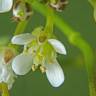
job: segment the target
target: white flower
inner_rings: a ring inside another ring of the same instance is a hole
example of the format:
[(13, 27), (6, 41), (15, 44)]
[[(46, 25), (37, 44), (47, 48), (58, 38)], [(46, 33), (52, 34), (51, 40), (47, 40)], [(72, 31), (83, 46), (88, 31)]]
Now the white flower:
[[(11, 65), (13, 57), (12, 59), (11, 56), (12, 54), (11, 53), (9, 54), (10, 51), (8, 50), (7, 49), (8, 52), (5, 52), (5, 54), (1, 52), (0, 55), (0, 83), (4, 82), (5, 83), (8, 85), (8, 89), (11, 89), (13, 84), (15, 80), (15, 76), (16, 77), (14, 73), (13, 74), (12, 66)], [(8, 54), (10, 55), (8, 56)], [(7, 53), (7, 54), (6, 55), (6, 53)]]
[(11, 10), (13, 4), (13, 0), (0, 0), (0, 13), (7, 12)]
[[(12, 67), (14, 71), (17, 75), (24, 75), (30, 71), (32, 67), (33, 72), (34, 71), (39, 67), (38, 65), (40, 65), (40, 70), (43, 72), (46, 72), (46, 75), (50, 83), (53, 87), (59, 87), (64, 81), (64, 73), (61, 67), (57, 61), (56, 58), (56, 54), (54, 53), (58, 52), (58, 53), (66, 55), (66, 50), (62, 43), (59, 41), (55, 39), (49, 39), (46, 41), (45, 39), (44, 43), (41, 44), (36, 41), (39, 41), (35, 38), (32, 37), (35, 37), (30, 34), (29, 36), (29, 33), (27, 33), (23, 34), (17, 35), (12, 38), (12, 43), (15, 44), (27, 46), (31, 44), (30, 48), (28, 48), (26, 52), (24, 52), (17, 56), (16, 57), (13, 61), (12, 66)], [(36, 53), (35, 54), (35, 55), (32, 54)]]

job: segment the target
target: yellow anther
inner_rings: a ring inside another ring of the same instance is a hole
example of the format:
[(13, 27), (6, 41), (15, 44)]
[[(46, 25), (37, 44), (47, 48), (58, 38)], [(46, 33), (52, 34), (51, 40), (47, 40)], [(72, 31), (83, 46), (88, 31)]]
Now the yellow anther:
[(37, 67), (34, 63), (32, 66), (32, 71), (34, 71), (38, 68)]
[(42, 73), (45, 73), (46, 72), (46, 68), (44, 66), (40, 66), (40, 69)]

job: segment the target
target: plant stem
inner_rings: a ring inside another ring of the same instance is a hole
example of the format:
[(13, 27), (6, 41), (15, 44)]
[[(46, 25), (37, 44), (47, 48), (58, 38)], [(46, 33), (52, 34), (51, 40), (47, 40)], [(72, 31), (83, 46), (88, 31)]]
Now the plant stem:
[(19, 35), (17, 34), (23, 33), (27, 25), (28, 21), (26, 20), (24, 21), (22, 21), (18, 24), (14, 33), (14, 35)]
[[(22, 21), (17, 24), (15, 31), (13, 34), (14, 35), (16, 35), (24, 33), (25, 30), (28, 23), (28, 20), (24, 20), (26, 21)], [(16, 52), (19, 48), (19, 46), (17, 45), (15, 45), (11, 43), (9, 43), (8, 46), (16, 50)]]

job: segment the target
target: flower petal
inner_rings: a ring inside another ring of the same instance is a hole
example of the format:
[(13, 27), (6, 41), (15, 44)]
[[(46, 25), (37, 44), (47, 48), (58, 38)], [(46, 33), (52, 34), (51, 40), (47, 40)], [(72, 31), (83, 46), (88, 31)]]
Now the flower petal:
[(2, 73), (2, 60), (3, 56), (4, 55), (0, 54), (0, 76)]
[(57, 61), (56, 61), (52, 64), (48, 64), (44, 65), (46, 66), (46, 74), (48, 79), (50, 83), (53, 87), (59, 87), (64, 81), (64, 74), (62, 69), (60, 65), (59, 65)]
[(1, 71), (0, 78), (0, 82), (4, 82), (8, 85), (8, 89), (11, 89), (16, 77), (16, 76), (13, 72), (11, 64), (6, 64), (2, 63), (2, 65), (0, 67), (2, 70)]
[(10, 71), (7, 66), (2, 64), (2, 71), (1, 78), (2, 76), (2, 81), (7, 83), (8, 79), (8, 77), (10, 74), (11, 69)]
[(11, 9), (13, 4), (13, 0), (0, 0), (0, 13), (6, 12), (11, 10), (9, 9)]
[(66, 50), (63, 44), (59, 41), (55, 39), (49, 39), (48, 41), (53, 47), (56, 51), (57, 52), (61, 54), (67, 55), (66, 54)]
[(23, 53), (15, 57), (12, 63), (12, 68), (14, 72), (18, 75), (24, 75), (29, 72), (32, 66), (32, 60), (33, 62), (32, 58), (32, 55), (28, 54), (25, 54)]
[(29, 33), (25, 33), (25, 34), (16, 35), (12, 38), (11, 42), (14, 44), (20, 45), (24, 45), (30, 43), (34, 38), (34, 36), (33, 35)]

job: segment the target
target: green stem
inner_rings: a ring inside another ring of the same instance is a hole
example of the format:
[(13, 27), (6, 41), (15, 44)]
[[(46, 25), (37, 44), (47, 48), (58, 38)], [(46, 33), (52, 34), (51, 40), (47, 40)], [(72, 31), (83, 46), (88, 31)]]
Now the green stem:
[[(62, 17), (57, 16), (59, 15), (54, 14), (54, 20), (56, 27), (60, 29), (62, 33), (63, 32), (65, 34), (68, 39), (70, 43), (79, 48), (83, 54), (85, 62), (86, 68), (88, 74), (89, 88), (90, 92), (90, 96), (96, 96), (95, 89), (96, 87), (94, 86), (93, 77), (93, 69), (94, 59), (93, 52), (91, 48), (87, 42), (83, 39), (82, 38), (79, 33), (75, 31), (70, 27), (67, 25), (63, 19), (60, 18)], [(48, 11), (47, 7), (35, 1), (33, 3), (32, 0), (27, 0), (27, 2), (29, 2), (35, 10), (45, 16), (46, 16)]]
[(79, 36), (77, 38), (76, 36), (72, 42), (72, 44), (79, 48), (83, 54), (85, 62), (86, 69), (88, 74), (88, 78), (89, 86), (90, 96), (96, 96), (96, 87), (94, 83), (94, 78), (93, 74), (94, 70), (93, 72), (94, 58), (93, 53), (91, 48), (88, 43)]
[(27, 25), (28, 21), (26, 20), (24, 21), (18, 23), (20, 24), (18, 24), (14, 33), (14, 35), (17, 35), (23, 33)]
[[(47, 16), (47, 23), (46, 21), (45, 31), (52, 33), (53, 31), (53, 24), (54, 26), (53, 22), (54, 24), (53, 19), (53, 11), (50, 7), (48, 11), (46, 18)], [(49, 13), (50, 13), (50, 14), (49, 15)]]
[[(26, 21), (22, 21), (18, 23), (14, 33), (14, 35), (18, 35), (19, 34), (24, 33), (26, 27), (28, 23), (28, 20), (24, 20)], [(16, 52), (19, 48), (20, 47), (11, 43), (9, 43), (8, 46), (16, 50)]]
[[(50, 37), (53, 33), (53, 27), (54, 23), (53, 19), (54, 15), (53, 13), (54, 13), (52, 9), (49, 7), (48, 8), (48, 12), (46, 16), (47, 19), (44, 31), (45, 34)], [(50, 13), (50, 14), (49, 15), (49, 13)]]

